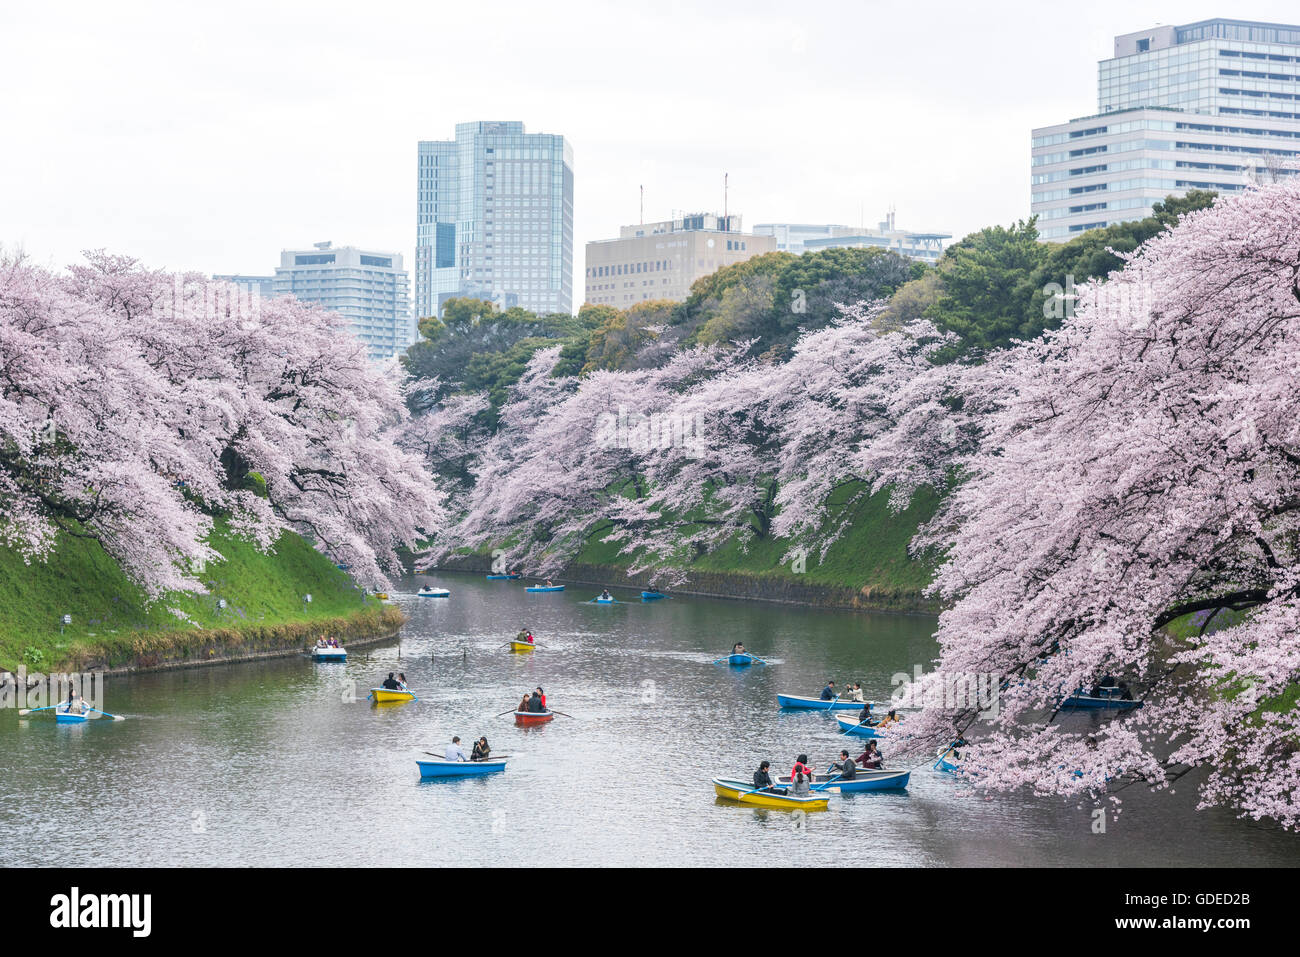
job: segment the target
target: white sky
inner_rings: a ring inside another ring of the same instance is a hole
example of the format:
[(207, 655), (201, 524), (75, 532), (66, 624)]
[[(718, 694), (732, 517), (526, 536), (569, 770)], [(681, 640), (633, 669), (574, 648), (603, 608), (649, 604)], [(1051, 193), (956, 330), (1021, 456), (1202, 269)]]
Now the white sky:
[(270, 274), (281, 250), (323, 240), (402, 252), (409, 271), (415, 239), (416, 141), (452, 138), (457, 121), (521, 119), (530, 132), (562, 133), (574, 145), (576, 182), (575, 267), (581, 276), (584, 244), (638, 220), (638, 185), (645, 184), (646, 220), (667, 218), (673, 210), (721, 210), (723, 172), (730, 173), (730, 206), (748, 226), (767, 221), (874, 223), (894, 204), (899, 227), (961, 234), (1028, 216), (1030, 129), (1096, 112), (1096, 61), (1111, 55), (1115, 34), (1221, 16), (1288, 22), (1300, 20), (1294, 0), (1253, 0), (1249, 10), (1223, 0), (1053, 0), (778, 2), (482, 2), (138, 3), (5, 3), (0, 18), (0, 243), (56, 267), (74, 261), (82, 249), (103, 246), (160, 267)]

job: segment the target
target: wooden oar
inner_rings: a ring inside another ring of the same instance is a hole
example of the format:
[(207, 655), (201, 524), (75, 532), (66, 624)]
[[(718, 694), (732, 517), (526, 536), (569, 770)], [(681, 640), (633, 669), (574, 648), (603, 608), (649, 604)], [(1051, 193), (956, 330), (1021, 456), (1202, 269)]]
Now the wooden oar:
[(517, 709), (513, 708), (505, 712), (503, 712), (495, 716), (499, 717), (509, 714), (517, 713), (516, 712)]
[(17, 712), (20, 717), (25, 716), (29, 714), (43, 711), (56, 709), (62, 705), (54, 705), (52, 706), (48, 706), (32, 709), (22, 709)]
[(553, 709), (548, 709), (554, 714), (573, 718), (573, 716), (565, 713), (556, 711)]
[(125, 720), (124, 717), (111, 714), (89, 706), (86, 706), (87, 710), (95, 712), (115, 720)]

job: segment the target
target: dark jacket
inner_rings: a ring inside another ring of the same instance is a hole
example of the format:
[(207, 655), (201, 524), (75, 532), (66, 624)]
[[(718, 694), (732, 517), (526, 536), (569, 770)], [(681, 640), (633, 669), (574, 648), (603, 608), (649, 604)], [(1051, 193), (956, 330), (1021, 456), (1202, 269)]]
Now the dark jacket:
[(395, 679), (390, 677), (383, 681), (382, 686), (384, 689), (393, 690), (399, 690), (400, 688), (399, 684)]
[(757, 770), (753, 774), (754, 787), (759, 788), (772, 787), (772, 782), (771, 777), (767, 771)]
[(533, 712), (540, 713), (544, 711), (540, 696), (535, 693), (529, 699), (528, 711)]

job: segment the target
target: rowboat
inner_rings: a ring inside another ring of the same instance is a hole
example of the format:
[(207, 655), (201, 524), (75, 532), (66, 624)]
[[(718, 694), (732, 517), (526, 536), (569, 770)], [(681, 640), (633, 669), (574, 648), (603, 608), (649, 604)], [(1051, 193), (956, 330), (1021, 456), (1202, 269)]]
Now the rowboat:
[(565, 585), (559, 585), (545, 586), (539, 585), (535, 585), (533, 586), (526, 586), (525, 591), (537, 593), (542, 592), (560, 592), (564, 591)]
[(612, 597), (607, 598), (598, 597), (591, 599), (592, 603), (603, 604), (611, 604), (616, 603), (616, 599)]
[(767, 791), (755, 791), (751, 783), (733, 779), (715, 778), (711, 780), (718, 797), (755, 806), (807, 811), (828, 809), (829, 798), (825, 794), (793, 795), (782, 795)]
[(644, 600), (653, 600), (665, 598), (667, 596), (660, 592), (654, 591), (641, 591), (641, 598)]
[(528, 726), (541, 724), (552, 721), (554, 717), (554, 713), (548, 710), (543, 712), (526, 712), (514, 711), (515, 724), (519, 726)]
[(841, 729), (851, 735), (869, 738), (877, 738), (877, 727), (861, 723), (856, 715), (852, 717), (840, 715), (836, 715), (836, 720)]
[(522, 576), (518, 574), (488, 574), (485, 576), (487, 580), (516, 580)]
[(515, 652), (532, 652), (537, 648), (536, 644), (525, 641), (513, 640), (510, 641), (511, 650)]
[(1064, 700), (1061, 706), (1062, 710), (1124, 710), (1142, 707), (1143, 701), (1121, 697), (1121, 691), (1117, 688), (1102, 688), (1099, 695), (1090, 695), (1082, 693), (1082, 689)]
[(347, 660), (347, 651), (342, 647), (330, 647), (313, 647), (311, 656), (314, 661), (323, 662), (343, 662)]
[(767, 664), (764, 660), (748, 653), (734, 653), (717, 660), (718, 662), (725, 661), (731, 666), (740, 667), (746, 667), (755, 664)]
[(375, 688), (370, 690), (370, 696), (375, 703), (388, 703), (418, 700), (415, 694), (409, 691), (385, 689), (386, 688)]
[(418, 597), (433, 598), (448, 598), (450, 593), (448, 589), (436, 588), (426, 586), (419, 589), (417, 593)]
[(484, 775), (504, 771), (506, 767), (506, 759), (492, 759), (484, 761), (450, 761), (442, 758), (430, 757), (432, 758), (416, 761), (422, 778), (455, 778)]
[(68, 711), (66, 707), (61, 707), (55, 710), (55, 715), (56, 723), (63, 724), (78, 724), (85, 723), (89, 718), (89, 713), (85, 711), (77, 712)]
[[(833, 774), (815, 774), (812, 784), (815, 788), (826, 785), (825, 790), (843, 793), (852, 793), (872, 791), (906, 789), (910, 775), (910, 771), (858, 769), (850, 781)], [(777, 783), (782, 786), (790, 786), (791, 777), (777, 777)]]
[(382, 601), (386, 601), (389, 600), (389, 596), (387, 592), (375, 592), (372, 596)]
[(783, 694), (778, 693), (779, 707), (789, 709), (844, 711), (855, 710), (860, 711), (865, 706), (864, 702), (856, 702), (845, 699), (833, 700), (824, 700), (818, 697)]
[(959, 769), (959, 764), (957, 760), (950, 760), (952, 757), (952, 747), (940, 748), (937, 753), (937, 760), (934, 769), (945, 773), (954, 773)]

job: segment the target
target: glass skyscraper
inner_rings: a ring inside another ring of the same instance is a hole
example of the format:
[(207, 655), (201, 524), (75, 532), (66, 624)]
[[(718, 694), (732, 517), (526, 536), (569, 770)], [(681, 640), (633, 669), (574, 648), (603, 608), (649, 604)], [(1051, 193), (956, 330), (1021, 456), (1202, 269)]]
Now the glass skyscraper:
[(417, 226), (415, 269), (415, 310), (417, 318), (438, 315), (446, 298), (467, 296), (495, 301), (502, 308), (519, 306), (539, 314), (573, 311), (573, 214), (574, 182), (572, 148), (560, 134), (526, 133), (521, 121), (457, 123), (454, 141), (421, 141), (418, 145)]
[(1252, 183), (1295, 174), (1288, 166), (1300, 159), (1300, 27), (1217, 18), (1181, 26), (1162, 26), (1116, 37), (1113, 58), (1099, 62), (1098, 114), (1032, 131), (1031, 206), (1044, 240), (1065, 240), (1085, 230), (1149, 216), (1154, 202), (1195, 189), (1234, 192)]

